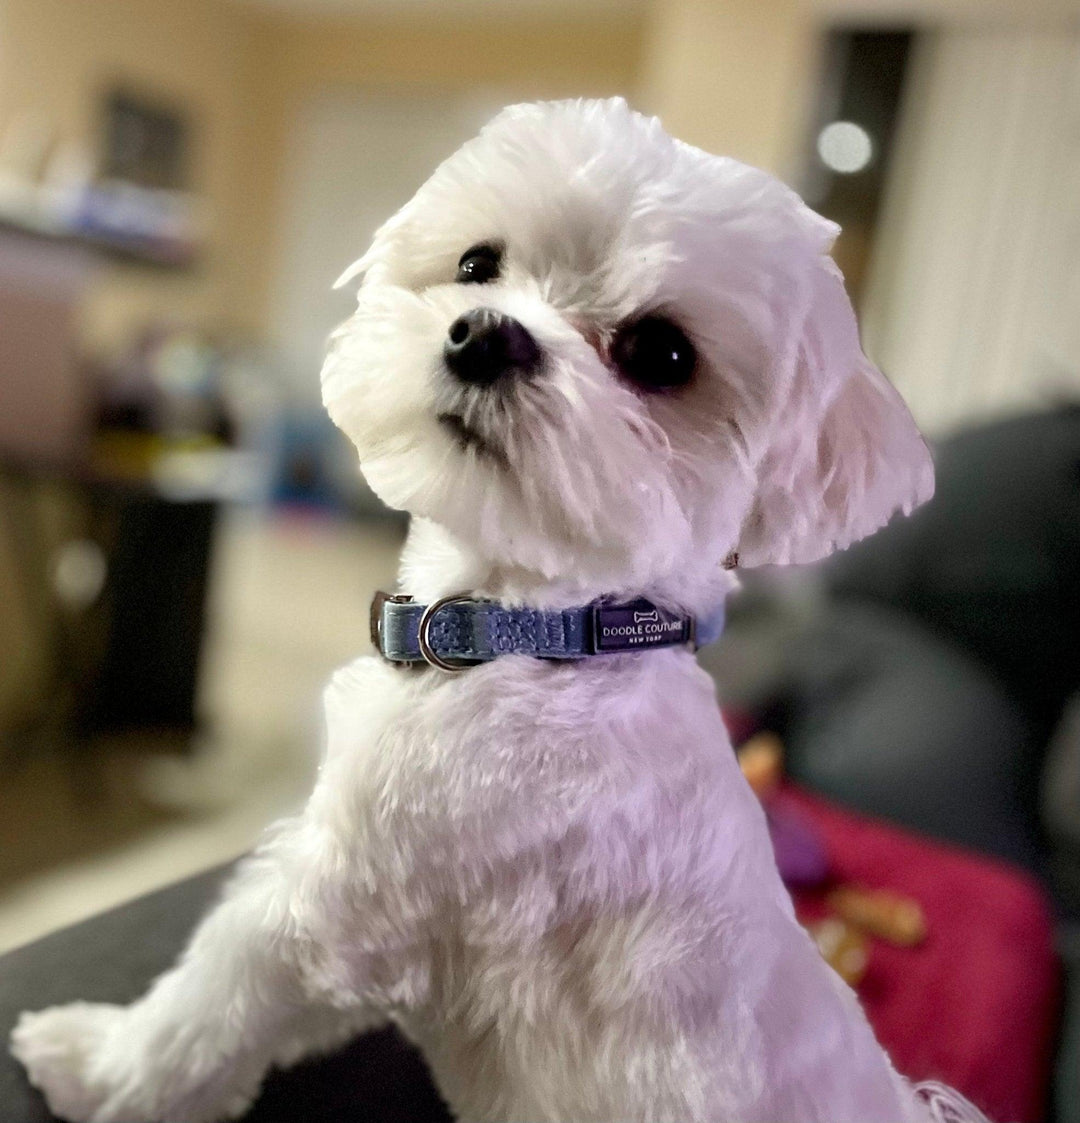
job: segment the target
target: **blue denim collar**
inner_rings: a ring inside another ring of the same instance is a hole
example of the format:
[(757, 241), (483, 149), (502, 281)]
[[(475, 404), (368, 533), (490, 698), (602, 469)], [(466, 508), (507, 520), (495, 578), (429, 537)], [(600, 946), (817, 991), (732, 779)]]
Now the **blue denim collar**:
[(504, 655), (523, 654), (538, 658), (563, 660), (684, 645), (703, 646), (718, 638), (724, 626), (723, 603), (704, 619), (664, 609), (643, 598), (625, 602), (598, 600), (585, 605), (558, 610), (507, 607), (464, 594), (444, 598), (425, 606), (410, 598), (377, 593), (371, 605), (372, 643), (387, 660), (398, 663), (426, 663), (451, 672)]

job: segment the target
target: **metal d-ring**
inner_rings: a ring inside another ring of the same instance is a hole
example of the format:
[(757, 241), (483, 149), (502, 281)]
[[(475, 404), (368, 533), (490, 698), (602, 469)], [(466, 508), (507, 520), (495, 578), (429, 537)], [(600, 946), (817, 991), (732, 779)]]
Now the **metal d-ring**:
[(473, 599), (469, 593), (459, 593), (443, 597), (424, 608), (419, 621), (417, 634), (419, 650), (423, 659), (429, 665), (447, 672), (459, 672), (467, 669), (473, 664), (448, 662), (436, 653), (430, 642), (429, 633), (435, 615), (443, 608), (450, 604), (469, 601)]

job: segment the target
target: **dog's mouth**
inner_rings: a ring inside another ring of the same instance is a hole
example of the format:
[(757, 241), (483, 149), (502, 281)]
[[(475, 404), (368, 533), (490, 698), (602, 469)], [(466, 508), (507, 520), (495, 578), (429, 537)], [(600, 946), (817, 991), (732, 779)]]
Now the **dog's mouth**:
[(487, 437), (468, 424), (460, 414), (447, 412), (437, 414), (437, 421), (453, 435), (462, 451), (473, 449), (480, 455), (494, 460), (505, 466), (506, 458), (504, 452), (490, 441)]

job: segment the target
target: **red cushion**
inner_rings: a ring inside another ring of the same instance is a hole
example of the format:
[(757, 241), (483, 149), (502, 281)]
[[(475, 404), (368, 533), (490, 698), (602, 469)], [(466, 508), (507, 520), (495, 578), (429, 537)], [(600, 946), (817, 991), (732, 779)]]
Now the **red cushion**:
[[(821, 832), (834, 881), (893, 891), (917, 900), (925, 913), (929, 935), (918, 948), (901, 948), (873, 939), (868, 967), (858, 990), (876, 1033), (900, 1072), (915, 1080), (938, 1079), (956, 1088), (998, 1122), (1032, 1123), (1041, 1118), (1049, 1071), (1051, 1046), (1058, 1010), (1059, 983), (1050, 910), (1044, 892), (1029, 875), (999, 862), (862, 817), (787, 785), (773, 797), (794, 813), (808, 817)], [(826, 914), (822, 890), (798, 890), (794, 895), (799, 918), (809, 920)]]

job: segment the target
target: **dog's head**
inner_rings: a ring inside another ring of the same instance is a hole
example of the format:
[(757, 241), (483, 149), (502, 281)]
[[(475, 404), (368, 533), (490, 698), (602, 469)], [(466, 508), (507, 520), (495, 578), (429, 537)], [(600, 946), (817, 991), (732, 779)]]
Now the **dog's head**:
[(356, 444), (368, 482), (387, 503), (440, 523), (491, 563), (616, 593), (704, 579), (734, 553), (743, 565), (814, 560), (881, 527), (897, 509), (909, 510), (933, 492), (932, 461), (903, 402), (861, 351), (854, 316), (829, 250), (837, 230), (768, 174), (674, 141), (658, 125), (615, 99), (509, 107), (441, 167), (406, 206), (377, 232), (371, 249), (346, 276), (363, 275), (357, 312), (336, 334), (323, 373), (324, 398), (332, 416)]

